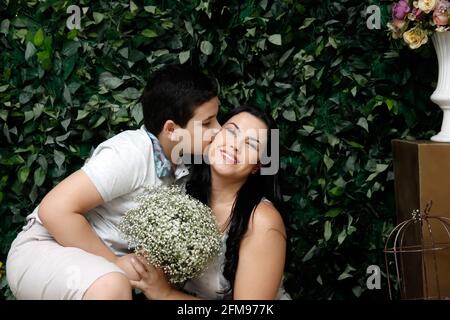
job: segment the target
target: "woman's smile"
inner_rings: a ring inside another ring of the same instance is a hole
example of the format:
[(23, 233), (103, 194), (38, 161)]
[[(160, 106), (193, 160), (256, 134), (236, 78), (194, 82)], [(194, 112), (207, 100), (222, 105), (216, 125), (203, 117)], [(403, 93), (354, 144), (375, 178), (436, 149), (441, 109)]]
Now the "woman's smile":
[(226, 151), (226, 149), (222, 147), (219, 151), (222, 156), (222, 157), (225, 161), (225, 164), (237, 164), (238, 162), (237, 157), (234, 151), (233, 154), (230, 154), (230, 153)]

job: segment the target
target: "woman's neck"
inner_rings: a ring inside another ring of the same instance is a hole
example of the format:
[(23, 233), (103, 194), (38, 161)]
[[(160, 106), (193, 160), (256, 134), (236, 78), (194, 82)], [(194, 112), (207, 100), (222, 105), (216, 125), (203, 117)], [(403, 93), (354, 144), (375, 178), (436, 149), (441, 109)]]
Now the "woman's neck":
[(211, 199), (210, 197), (211, 202), (211, 206), (214, 206), (218, 204), (222, 206), (232, 205), (236, 197), (239, 190), (242, 186), (244, 182), (227, 178), (219, 175), (212, 170), (211, 171)]

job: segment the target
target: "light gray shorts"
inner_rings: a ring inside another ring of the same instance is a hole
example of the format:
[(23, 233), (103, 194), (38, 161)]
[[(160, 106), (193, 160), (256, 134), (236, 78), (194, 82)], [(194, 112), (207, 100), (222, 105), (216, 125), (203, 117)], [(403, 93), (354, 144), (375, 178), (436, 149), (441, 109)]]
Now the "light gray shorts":
[(11, 290), (17, 299), (36, 300), (81, 300), (84, 294), (94, 281), (106, 274), (113, 272), (125, 273), (115, 264), (102, 257), (89, 253), (81, 249), (73, 247), (64, 247), (57, 243), (44, 226), (33, 218), (23, 228), (12, 243), (6, 262), (6, 277)]

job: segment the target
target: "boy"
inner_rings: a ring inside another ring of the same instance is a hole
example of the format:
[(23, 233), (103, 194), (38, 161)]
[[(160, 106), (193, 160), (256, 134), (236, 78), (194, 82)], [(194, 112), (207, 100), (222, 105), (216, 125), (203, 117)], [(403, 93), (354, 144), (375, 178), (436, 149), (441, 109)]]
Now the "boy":
[[(141, 99), (145, 124), (139, 129), (125, 131), (100, 144), (82, 168), (65, 179), (47, 194), (37, 208), (27, 218), (27, 223), (12, 244), (6, 264), (8, 284), (17, 299), (131, 299), (132, 295), (129, 279), (135, 278), (134, 270), (129, 261), (130, 257), (127, 242), (123, 240), (117, 227), (121, 217), (126, 211), (136, 205), (134, 198), (143, 191), (144, 186), (175, 183), (183, 184), (188, 174), (187, 168), (182, 164), (177, 165), (172, 153), (176, 145), (186, 152), (199, 143), (185, 138), (179, 141), (181, 130), (190, 133), (182, 135), (204, 140), (202, 136), (193, 135), (200, 125), (205, 130), (218, 128), (217, 116), (219, 103), (215, 81), (190, 67), (179, 65), (169, 65), (156, 72), (145, 88)], [(207, 146), (208, 141), (200, 141), (203, 148)]]

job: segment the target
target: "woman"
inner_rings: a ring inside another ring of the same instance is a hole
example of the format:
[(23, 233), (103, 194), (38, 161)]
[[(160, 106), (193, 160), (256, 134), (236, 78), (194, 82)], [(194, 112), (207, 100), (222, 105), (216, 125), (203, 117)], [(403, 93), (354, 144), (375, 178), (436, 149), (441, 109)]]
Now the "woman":
[(163, 272), (149, 264), (142, 258), (132, 259), (133, 266), (141, 277), (140, 281), (130, 281), (132, 286), (139, 289), (150, 299), (291, 299), (283, 288), (283, 274), (286, 250), (286, 231), (282, 216), (275, 206), (280, 203), (280, 192), (276, 174), (271, 175), (261, 174), (263, 152), (273, 157), (271, 153), (271, 130), (277, 129), (272, 118), (255, 108), (246, 106), (233, 109), (227, 116), (227, 120), (209, 147), (208, 154), (209, 165), (202, 165), (194, 169), (193, 177), (187, 185), (187, 192), (211, 207), (221, 229), (224, 249), (223, 254), (211, 263), (203, 275), (185, 282), (181, 292), (169, 285)]

